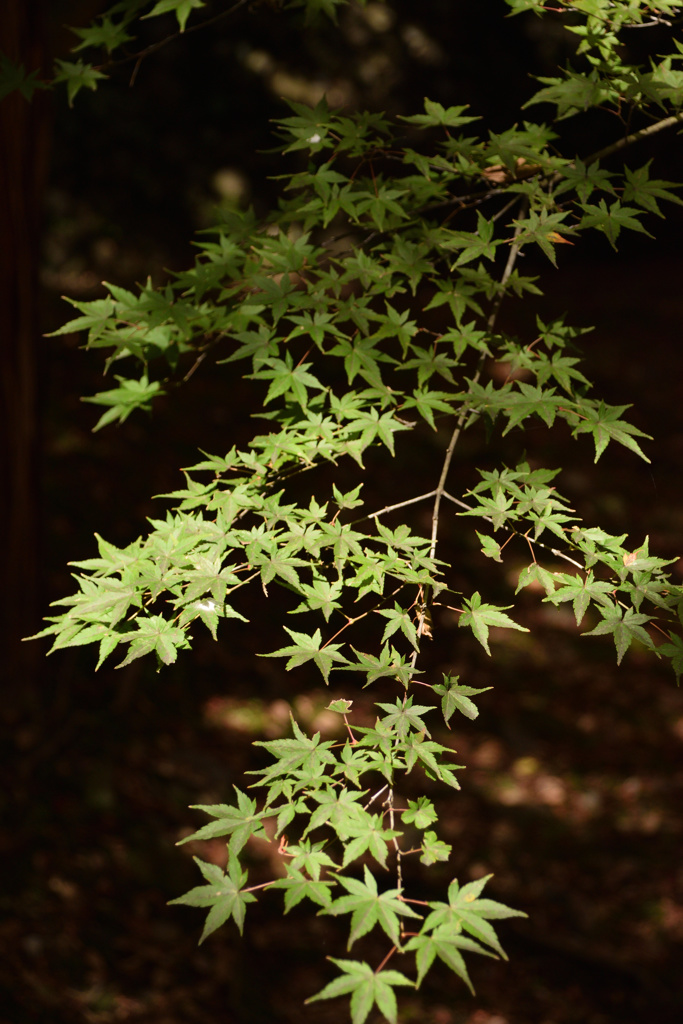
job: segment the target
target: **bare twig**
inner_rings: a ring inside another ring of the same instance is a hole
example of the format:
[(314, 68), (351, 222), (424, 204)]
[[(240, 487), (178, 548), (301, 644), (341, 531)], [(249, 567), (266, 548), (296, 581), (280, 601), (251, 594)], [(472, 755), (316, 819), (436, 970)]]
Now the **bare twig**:
[(359, 522), (365, 519), (371, 519), (376, 518), (387, 513), (432, 497), (436, 494), (436, 490), (431, 491), (426, 493), (390, 506), (387, 506), (356, 521)]
[(111, 60), (96, 66), (96, 70), (105, 72), (136, 60), (135, 67), (129, 85), (133, 85), (141, 63), (144, 58), (156, 52), (178, 38), (206, 28), (235, 14), (240, 8), (245, 7), (249, 0), (238, 0), (233, 6), (212, 17), (191, 26), (182, 32), (178, 31), (143, 49), (119, 59)]
[(585, 158), (584, 163), (588, 165), (603, 159), (628, 146), (669, 128), (683, 121), (683, 112), (682, 112), (663, 119), (624, 137)]
[[(583, 571), (585, 567), (560, 550), (549, 546), (535, 539), (532, 543), (542, 548), (555, 556), (571, 564), (577, 568)], [(448, 492), (444, 491), (442, 496), (456, 505), (468, 511), (473, 511), (473, 508), (465, 502), (453, 496)], [(504, 528), (511, 533), (510, 534), (524, 538), (530, 543), (528, 537), (507, 524)], [(493, 522), (492, 518), (482, 513), (481, 518), (489, 523)]]
[(389, 788), (387, 783), (385, 784), (371, 796), (362, 809), (367, 810), (376, 799)]
[[(432, 527), (430, 553), (430, 560), (435, 557), (439, 516), (441, 499), (445, 492), (445, 486), (455, 448), (466, 420), (470, 412), (469, 406), (465, 405), (459, 416), (445, 455), (439, 480), (436, 490), (432, 514)], [(495, 300), (487, 322), (487, 330), (492, 331), (495, 325), (505, 291), (505, 286), (512, 272), (520, 250), (517, 239), (522, 230), (518, 222), (515, 228), (513, 241)], [(482, 352), (471, 386), (477, 384), (480, 379), (486, 357)], [(424, 623), (424, 612), (420, 624)]]

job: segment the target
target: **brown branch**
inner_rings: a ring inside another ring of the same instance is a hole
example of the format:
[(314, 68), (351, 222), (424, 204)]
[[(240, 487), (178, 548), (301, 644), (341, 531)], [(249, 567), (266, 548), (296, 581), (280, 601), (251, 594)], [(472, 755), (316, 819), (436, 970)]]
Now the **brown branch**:
[[(459, 416), (447, 449), (435, 495), (432, 517), (432, 524), (431, 543), (429, 557), (433, 560), (436, 550), (438, 525), (441, 499), (445, 493), (445, 486), (453, 456), (455, 447), (459, 439), (466, 420), (471, 410), (465, 405)], [(517, 239), (522, 230), (518, 222), (515, 231), (512, 244), (491, 313), (487, 321), (487, 331), (493, 331), (505, 292), (505, 286), (511, 275), (520, 250)], [(486, 356), (482, 353), (478, 366), (470, 386), (477, 384), (481, 376)], [(424, 612), (419, 625), (423, 626)]]
[(133, 61), (137, 62), (129, 84), (133, 85), (141, 62), (146, 57), (156, 52), (171, 42), (181, 37), (206, 28), (232, 15), (247, 4), (250, 0), (238, 0), (233, 6), (206, 20), (191, 26), (183, 31), (178, 31), (153, 44), (141, 50), (122, 58), (108, 61), (103, 64), (95, 66), (95, 70), (105, 72)]
[[(533, 543), (561, 559), (571, 564), (580, 570), (585, 572), (585, 567), (560, 550), (549, 546), (535, 539)], [(473, 511), (472, 506), (444, 491), (443, 496), (458, 506), (469, 511)], [(511, 527), (507, 525), (503, 527), (513, 535), (524, 538), (529, 543), (528, 537)], [(492, 518), (486, 515), (482, 514), (480, 518), (490, 523), (493, 522)]]
[(603, 159), (628, 146), (669, 128), (683, 121), (683, 111), (663, 119), (624, 137), (585, 158), (584, 163), (588, 165)]

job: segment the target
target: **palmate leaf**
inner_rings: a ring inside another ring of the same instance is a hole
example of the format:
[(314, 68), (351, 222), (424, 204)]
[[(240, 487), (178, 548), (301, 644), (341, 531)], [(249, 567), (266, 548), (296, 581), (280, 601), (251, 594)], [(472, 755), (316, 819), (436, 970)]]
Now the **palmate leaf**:
[(570, 412), (566, 419), (572, 424), (574, 435), (590, 432), (594, 438), (596, 463), (611, 440), (616, 441), (633, 451), (646, 462), (652, 461), (644, 454), (635, 438), (639, 437), (650, 439), (650, 436), (627, 422), (621, 419), (622, 414), (629, 406), (611, 406), (602, 401), (598, 403), (579, 402), (576, 407), (581, 418), (577, 422)]
[(401, 890), (397, 889), (388, 890), (380, 894), (374, 877), (365, 864), (364, 869), (364, 881), (339, 875), (338, 881), (347, 891), (348, 895), (340, 897), (322, 912), (336, 916), (351, 913), (350, 935), (347, 948), (350, 949), (355, 941), (379, 925), (396, 946), (400, 945), (401, 917), (422, 918), (406, 902), (400, 899)]
[(520, 589), (534, 584), (539, 585), (544, 589), (547, 597), (554, 593), (556, 582), (555, 576), (536, 562), (534, 562), (520, 572), (515, 593), (518, 593)]
[(335, 744), (331, 741), (321, 741), (319, 732), (309, 738), (300, 728), (294, 719), (290, 716), (294, 737), (269, 741), (254, 741), (254, 745), (264, 747), (276, 760), (274, 764), (262, 769), (247, 773), (263, 776), (259, 785), (269, 785), (274, 779), (284, 776), (292, 775), (297, 772), (302, 772), (314, 779), (320, 776), (325, 766), (336, 765), (336, 757), (331, 751)]
[(422, 796), (416, 801), (408, 800), (408, 808), (402, 812), (402, 820), (404, 824), (412, 824), (419, 829), (424, 829), (439, 819), (435, 808), (433, 804), (427, 797)]
[(317, 802), (318, 806), (312, 813), (304, 834), (322, 826), (328, 824), (335, 830), (342, 841), (348, 840), (350, 836), (350, 827), (363, 822), (367, 813), (362, 806), (361, 802), (366, 794), (366, 790), (354, 792), (342, 787), (342, 789), (321, 789), (311, 794), (311, 799)]
[(459, 789), (458, 783), (454, 780), (453, 773), (456, 769), (464, 766), (443, 765), (441, 758), (443, 754), (452, 754), (453, 752), (450, 748), (431, 740), (425, 738), (425, 733), (411, 732), (399, 748), (404, 754), (407, 773), (411, 771), (415, 764), (419, 761), (430, 777), (434, 777)]
[(230, 835), (229, 847), (231, 855), (236, 857), (246, 844), (249, 838), (253, 835), (263, 839), (267, 838), (263, 828), (264, 819), (272, 816), (277, 812), (273, 810), (258, 810), (256, 802), (234, 786), (238, 802), (238, 806), (224, 804), (210, 805), (192, 805), (192, 809), (200, 810), (212, 816), (215, 820), (202, 827), (196, 832), (179, 841), (178, 846), (188, 842), (206, 840)]
[(443, 674), (443, 684), (434, 684), (433, 688), (436, 694), (442, 697), (442, 711), (445, 723), (448, 725), (451, 718), (455, 711), (459, 711), (469, 719), (473, 720), (478, 717), (479, 711), (475, 704), (470, 698), (493, 688), (491, 687), (475, 688), (458, 683), (459, 676), (453, 677)]
[(461, 934), (457, 925), (446, 924), (435, 928), (432, 932), (412, 937), (406, 945), (404, 950), (415, 952), (418, 971), (417, 986), (421, 984), (437, 956), (456, 974), (464, 981), (473, 995), (474, 991), (461, 950), (473, 952), (492, 957), (496, 956), (475, 941)]
[(192, 10), (206, 6), (203, 0), (158, 0), (154, 7), (148, 14), (143, 16), (143, 18), (150, 18), (171, 12), (175, 14), (181, 32), (184, 32), (187, 20)]
[(479, 592), (475, 592), (470, 600), (465, 600), (464, 607), (458, 623), (459, 627), (469, 627), (489, 655), (490, 651), (488, 640), (490, 626), (509, 628), (525, 632), (530, 632), (527, 628), (520, 625), (504, 613), (509, 606), (496, 606), (482, 603)]
[[(544, 600), (556, 605), (571, 600), (577, 626), (579, 626), (591, 601), (599, 605), (603, 605), (609, 600), (608, 596), (614, 592), (614, 584), (608, 582), (595, 579), (592, 571), (588, 571), (585, 578), (578, 574), (574, 575), (566, 573), (554, 573), (551, 578), (558, 587), (548, 593)], [(519, 586), (526, 585), (527, 580), (523, 583), (521, 574)]]
[(269, 888), (284, 890), (285, 915), (305, 898), (324, 908), (329, 907), (332, 901), (330, 890), (335, 883), (332, 881), (307, 878), (302, 872), (292, 865), (287, 866), (287, 877), (276, 880)]
[(359, 816), (350, 817), (344, 824), (343, 831), (348, 840), (345, 844), (343, 866), (346, 867), (367, 852), (383, 867), (386, 867), (388, 848), (392, 840), (403, 833), (384, 827), (382, 814), (371, 814), (359, 807)]
[(0, 100), (15, 91), (19, 91), (25, 100), (30, 101), (33, 94), (36, 90), (47, 88), (47, 83), (37, 79), (38, 72), (37, 68), (27, 74), (23, 64), (16, 64), (4, 54), (0, 54)]
[(463, 929), (474, 935), (475, 939), (494, 949), (504, 959), (508, 959), (489, 920), (513, 917), (526, 917), (526, 914), (489, 899), (480, 899), (479, 895), (492, 875), (489, 875), (461, 887), (455, 878), (451, 883), (448, 890), (448, 904), (440, 902), (430, 902), (431, 912), (423, 923), (422, 934), (443, 927), (456, 934)]
[(677, 682), (680, 684), (680, 680), (683, 675), (683, 638), (673, 633), (669, 635), (669, 640), (658, 647), (658, 653), (671, 659), (673, 669), (676, 675)]
[(108, 406), (107, 410), (99, 419), (92, 431), (97, 431), (107, 424), (116, 421), (123, 423), (134, 409), (150, 410), (151, 399), (162, 396), (165, 392), (158, 381), (150, 381), (144, 373), (139, 380), (126, 379), (120, 376), (115, 375), (120, 384), (118, 388), (96, 394), (82, 400), (95, 404)]
[(308, 389), (323, 390), (324, 386), (311, 374), (307, 372), (312, 363), (303, 363), (294, 367), (291, 352), (287, 351), (284, 361), (278, 359), (268, 358), (261, 364), (269, 369), (261, 369), (252, 375), (256, 379), (266, 379), (271, 381), (264, 403), (266, 405), (278, 396), (291, 394), (304, 410), (308, 404)]
[(294, 641), (294, 644), (260, 656), (265, 657), (290, 657), (285, 667), (287, 671), (313, 660), (321, 672), (326, 683), (329, 683), (329, 674), (333, 667), (335, 662), (348, 664), (348, 659), (338, 652), (343, 644), (322, 644), (321, 630), (317, 630), (311, 635), (296, 632), (284, 626), (286, 631)]
[(584, 211), (584, 215), (580, 223), (580, 228), (593, 227), (604, 232), (613, 248), (616, 248), (616, 241), (622, 229), (630, 229), (652, 237), (642, 225), (639, 219), (642, 215), (642, 210), (624, 205), (617, 200), (613, 201), (608, 209), (605, 199), (600, 199), (598, 204), (582, 203), (581, 206)]
[(334, 869), (338, 866), (324, 851), (325, 842), (312, 843), (307, 839), (303, 839), (297, 844), (287, 846), (287, 854), (290, 859), (290, 868), (299, 871), (304, 871), (315, 881), (320, 881), (321, 870), (329, 868)]
[(194, 860), (209, 884), (194, 888), (182, 896), (170, 901), (170, 905), (181, 904), (198, 907), (211, 907), (200, 940), (200, 944), (231, 916), (242, 934), (246, 905), (256, 900), (256, 896), (241, 889), (247, 879), (247, 872), (242, 870), (241, 866), (236, 858), (231, 858), (227, 874), (216, 865), (204, 862), (195, 856)]
[(445, 862), (449, 860), (452, 850), (452, 846), (444, 841), (440, 840), (434, 831), (426, 831), (423, 837), (422, 844), (422, 854), (420, 858), (421, 863), (428, 866), (438, 862)]
[(382, 677), (397, 678), (406, 688), (413, 676), (421, 674), (421, 670), (414, 669), (410, 660), (405, 658), (393, 647), (385, 642), (379, 657), (369, 653), (362, 652), (353, 648), (354, 653), (358, 659), (358, 663), (345, 665), (343, 671), (361, 671), (367, 676), (365, 685), (369, 685)]
[(390, 970), (374, 971), (367, 963), (329, 957), (330, 961), (338, 966), (344, 973), (325, 986), (320, 992), (306, 1000), (307, 1003), (323, 999), (329, 999), (344, 995), (351, 995), (351, 1014), (352, 1024), (364, 1024), (374, 1004), (391, 1024), (397, 1024), (397, 1003), (394, 988), (400, 986), (414, 987), (414, 983), (398, 971)]
[(81, 41), (73, 47), (71, 52), (77, 52), (88, 47), (104, 47), (109, 55), (115, 49), (134, 38), (127, 34), (124, 21), (114, 22), (109, 16), (103, 16), (100, 22), (83, 29), (74, 28), (70, 30), (79, 37)]
[(184, 630), (175, 626), (160, 615), (138, 618), (136, 625), (138, 630), (123, 635), (120, 640), (130, 642), (129, 652), (126, 657), (117, 667), (121, 668), (151, 652), (155, 652), (162, 663), (171, 664), (177, 660), (177, 652), (179, 648), (187, 648), (191, 645)]
[(619, 606), (610, 602), (608, 606), (599, 608), (603, 620), (593, 629), (581, 635), (590, 636), (612, 634), (617, 652), (617, 664), (620, 664), (631, 643), (635, 638), (651, 650), (657, 650), (651, 638), (644, 625), (651, 621), (651, 617), (635, 611), (631, 608), (623, 609)]
[(74, 99), (81, 89), (86, 88), (90, 90), (96, 90), (98, 81), (106, 79), (106, 75), (96, 69), (93, 65), (80, 60), (73, 62), (57, 59), (55, 63), (56, 72), (54, 83), (65, 82), (67, 86), (67, 94), (69, 106), (73, 106)]
[(403, 700), (398, 698), (394, 704), (384, 703), (379, 703), (375, 705), (388, 713), (382, 719), (383, 724), (393, 729), (400, 740), (404, 740), (412, 729), (430, 736), (428, 729), (422, 720), (422, 716), (431, 711), (435, 710), (433, 706), (413, 705), (413, 697), (407, 697)]

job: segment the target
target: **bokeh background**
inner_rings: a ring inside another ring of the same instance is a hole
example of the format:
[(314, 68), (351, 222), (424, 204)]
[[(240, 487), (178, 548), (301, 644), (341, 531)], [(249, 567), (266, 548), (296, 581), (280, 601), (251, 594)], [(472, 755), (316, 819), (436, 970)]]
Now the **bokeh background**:
[[(243, 940), (228, 925), (198, 949), (201, 913), (165, 904), (198, 882), (191, 854), (221, 862), (224, 844), (173, 845), (200, 823), (188, 804), (224, 801), (254, 761), (251, 740), (286, 734), (290, 707), (309, 728), (333, 735), (327, 692), (312, 675), (289, 675), (252, 652), (279, 646), (280, 618), (255, 594), (249, 600), (250, 627), (227, 622), (219, 643), (203, 640), (160, 675), (146, 662), (95, 672), (92, 651), (74, 649), (45, 658), (45, 644), (16, 644), (71, 586), (67, 562), (93, 555), (95, 530), (118, 545), (132, 541), (165, 506), (150, 496), (175, 489), (198, 447), (218, 453), (249, 437), (251, 404), (231, 369), (198, 371), (181, 391), (119, 427), (92, 434), (98, 413), (79, 398), (101, 388), (101, 358), (81, 351), (82, 337), (44, 338), (71, 315), (61, 297), (96, 299), (103, 279), (125, 286), (187, 266), (193, 233), (210, 225), (217, 207), (249, 203), (265, 214), (297, 160), (274, 151), (271, 119), (287, 115), (287, 100), (406, 113), (418, 112), (426, 95), (445, 104), (468, 103), (494, 132), (509, 127), (534, 89), (533, 75), (551, 74), (570, 52), (557, 22), (505, 17), (503, 0), (400, 0), (344, 11), (338, 27), (308, 26), (264, 0), (160, 48), (140, 62), (120, 64), (96, 93), (81, 93), (70, 111), (62, 94), (0, 104), (2, 196), (3, 471), (11, 484), (2, 498), (6, 601), (0, 846), (5, 862), (0, 899), (0, 1021), (60, 1024), (314, 1024), (346, 1019), (344, 1002), (301, 1004), (330, 978), (322, 955), (345, 956), (344, 927), (298, 908), (283, 920), (278, 895), (263, 896), (249, 912)], [(494, 689), (482, 697), (477, 722), (455, 721), (449, 738), (465, 766), (461, 794), (434, 792), (453, 860), (412, 880), (434, 899), (452, 875), (466, 881), (494, 871), (489, 893), (531, 915), (500, 926), (510, 962), (470, 961), (476, 996), (438, 966), (401, 1009), (401, 1024), (673, 1024), (683, 1018), (680, 966), (683, 938), (683, 697), (653, 658), (633, 649), (618, 670), (610, 643), (579, 638), (571, 612), (551, 608), (529, 593), (521, 603), (529, 634), (500, 632), (491, 661), (443, 615), (427, 666)], [(683, 552), (681, 215), (676, 208), (650, 227), (658, 239), (627, 238), (616, 255), (600, 240), (562, 251), (559, 271), (529, 256), (524, 271), (538, 273), (546, 294), (532, 314), (511, 304), (503, 310), (503, 329), (524, 332), (536, 311), (598, 328), (585, 341), (586, 374), (609, 401), (634, 404), (631, 420), (653, 436), (650, 466), (611, 446), (595, 468), (589, 441), (572, 442), (565, 431), (539, 429), (522, 440), (531, 459), (566, 469), (558, 483), (585, 518), (672, 558)], [(31, 67), (46, 66), (74, 42), (66, 26), (83, 24), (104, 8), (96, 2), (8, 3), (0, 13), (3, 46)], [(466, 520), (444, 525), (443, 551), (456, 562), (456, 580), (508, 602), (526, 553), (520, 549), (502, 569), (481, 559)], [(442, 439), (427, 433), (393, 462), (380, 456), (369, 466), (367, 501), (403, 477), (416, 489)], [(498, 458), (519, 458), (522, 441), (513, 435), (493, 452), (475, 430), (462, 444), (456, 472), (463, 489)], [(681, 136), (670, 134), (628, 158), (632, 167), (654, 157), (660, 178), (682, 178)], [(618, 133), (608, 116), (598, 113), (566, 129), (565, 147), (588, 153)], [(267, 846), (251, 846), (251, 883), (270, 878), (278, 866)], [(171, 19), (145, 22), (138, 47), (151, 46), (175, 31)], [(628, 44), (657, 52), (657, 35), (643, 31)], [(379, 960), (385, 945), (369, 936), (357, 951)], [(359, 713), (371, 718), (376, 694), (354, 695)], [(216, 0), (199, 17), (214, 16), (229, 6)]]

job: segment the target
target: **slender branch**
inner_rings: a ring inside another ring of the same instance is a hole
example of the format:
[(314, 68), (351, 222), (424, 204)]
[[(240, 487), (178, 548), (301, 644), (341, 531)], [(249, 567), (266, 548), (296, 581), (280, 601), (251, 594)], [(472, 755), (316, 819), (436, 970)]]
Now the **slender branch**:
[[(448, 446), (442, 467), (440, 478), (436, 489), (432, 515), (432, 527), (430, 553), (430, 560), (435, 557), (440, 506), (455, 447), (459, 439), (466, 420), (470, 412), (469, 408), (465, 405), (459, 416)], [(522, 230), (520, 224), (516, 224), (513, 241), (492, 310), (487, 322), (487, 331), (492, 331), (495, 325), (505, 291), (505, 286), (511, 275), (520, 250), (517, 239)], [(483, 352), (470, 386), (477, 384), (483, 370), (485, 355)]]
[(388, 783), (384, 785), (372, 795), (364, 806), (363, 810), (367, 810), (375, 800), (385, 792), (389, 788)]
[(660, 17), (653, 17), (651, 20), (637, 24), (624, 25), (623, 28), (628, 30), (639, 29), (644, 29), (654, 27), (660, 25), (664, 25), (668, 27), (673, 27), (674, 23), (673, 21)]
[(376, 518), (384, 514), (432, 497), (436, 494), (436, 489), (415, 497), (383, 508), (356, 521), (356, 522), (360, 522), (366, 519), (371, 519)]
[(207, 354), (206, 350), (199, 354), (192, 366), (182, 379), (182, 383), (187, 383), (205, 359)]
[[(402, 852), (398, 844), (398, 840), (395, 835), (392, 839), (392, 844), (395, 850), (396, 856), (397, 889), (401, 891), (403, 887), (402, 868)], [(389, 826), (391, 831), (394, 831), (395, 820), (394, 797), (393, 788), (389, 788), (387, 799), (384, 802), (384, 806), (387, 807), (389, 815)], [(405, 705), (405, 697), (404, 699), (404, 707)]]
[[(386, 603), (384, 598), (378, 602), (371, 608), (354, 617), (348, 618), (346, 623), (334, 634), (329, 638), (321, 648), (322, 651), (338, 636), (351, 625), (376, 611), (382, 605)], [(398, 594), (405, 584), (401, 584), (395, 588), (389, 596), (393, 598), (397, 594)]]
[(628, 146), (669, 128), (683, 121), (683, 111), (663, 119), (624, 137), (585, 158), (584, 163), (588, 165), (603, 159)]
[[(565, 553), (538, 540), (534, 540), (533, 543), (561, 559), (571, 564), (581, 570), (585, 572), (585, 566), (576, 561)], [(444, 491), (443, 496), (459, 507), (472, 512), (473, 508), (465, 502), (453, 496), (448, 492)], [(508, 530), (512, 535), (518, 536), (527, 539), (526, 535), (521, 533), (510, 526), (505, 525), (504, 529)], [(492, 518), (482, 513), (481, 518), (489, 523), (493, 522)]]
[(397, 950), (397, 947), (394, 945), (383, 959), (379, 965), (376, 969), (374, 973), (377, 974), (382, 970), (385, 965)]
[(241, 890), (243, 892), (252, 892), (261, 889), (265, 888), (274, 884), (278, 880), (272, 880), (267, 882), (263, 883)]
[[(435, 556), (441, 500), (446, 493), (445, 486), (455, 449), (468, 416), (471, 410), (465, 405), (460, 412), (445, 455), (438, 484), (434, 492), (434, 502), (432, 510), (432, 526), (431, 530), (429, 558), (433, 560)], [(519, 221), (515, 227), (512, 244), (494, 303), (487, 321), (487, 330), (492, 331), (495, 326), (498, 314), (505, 292), (505, 286), (511, 275), (520, 250), (517, 239), (522, 230)], [(428, 608), (426, 593), (419, 615), (416, 631), (419, 638), (424, 634)], [(470, 388), (478, 382), (482, 373), (486, 356), (482, 352)], [(411, 672), (415, 668), (419, 650), (414, 650), (411, 660)], [(407, 699), (407, 690), (403, 699), (404, 706)]]
[(181, 37), (206, 28), (232, 15), (247, 4), (251, 0), (238, 0), (233, 6), (212, 17), (191, 26), (182, 32), (178, 31), (153, 44), (141, 50), (122, 58), (111, 60), (95, 67), (97, 71), (107, 71), (133, 61), (137, 62), (130, 84), (134, 84), (139, 65), (144, 58), (159, 50), (175, 40)]

